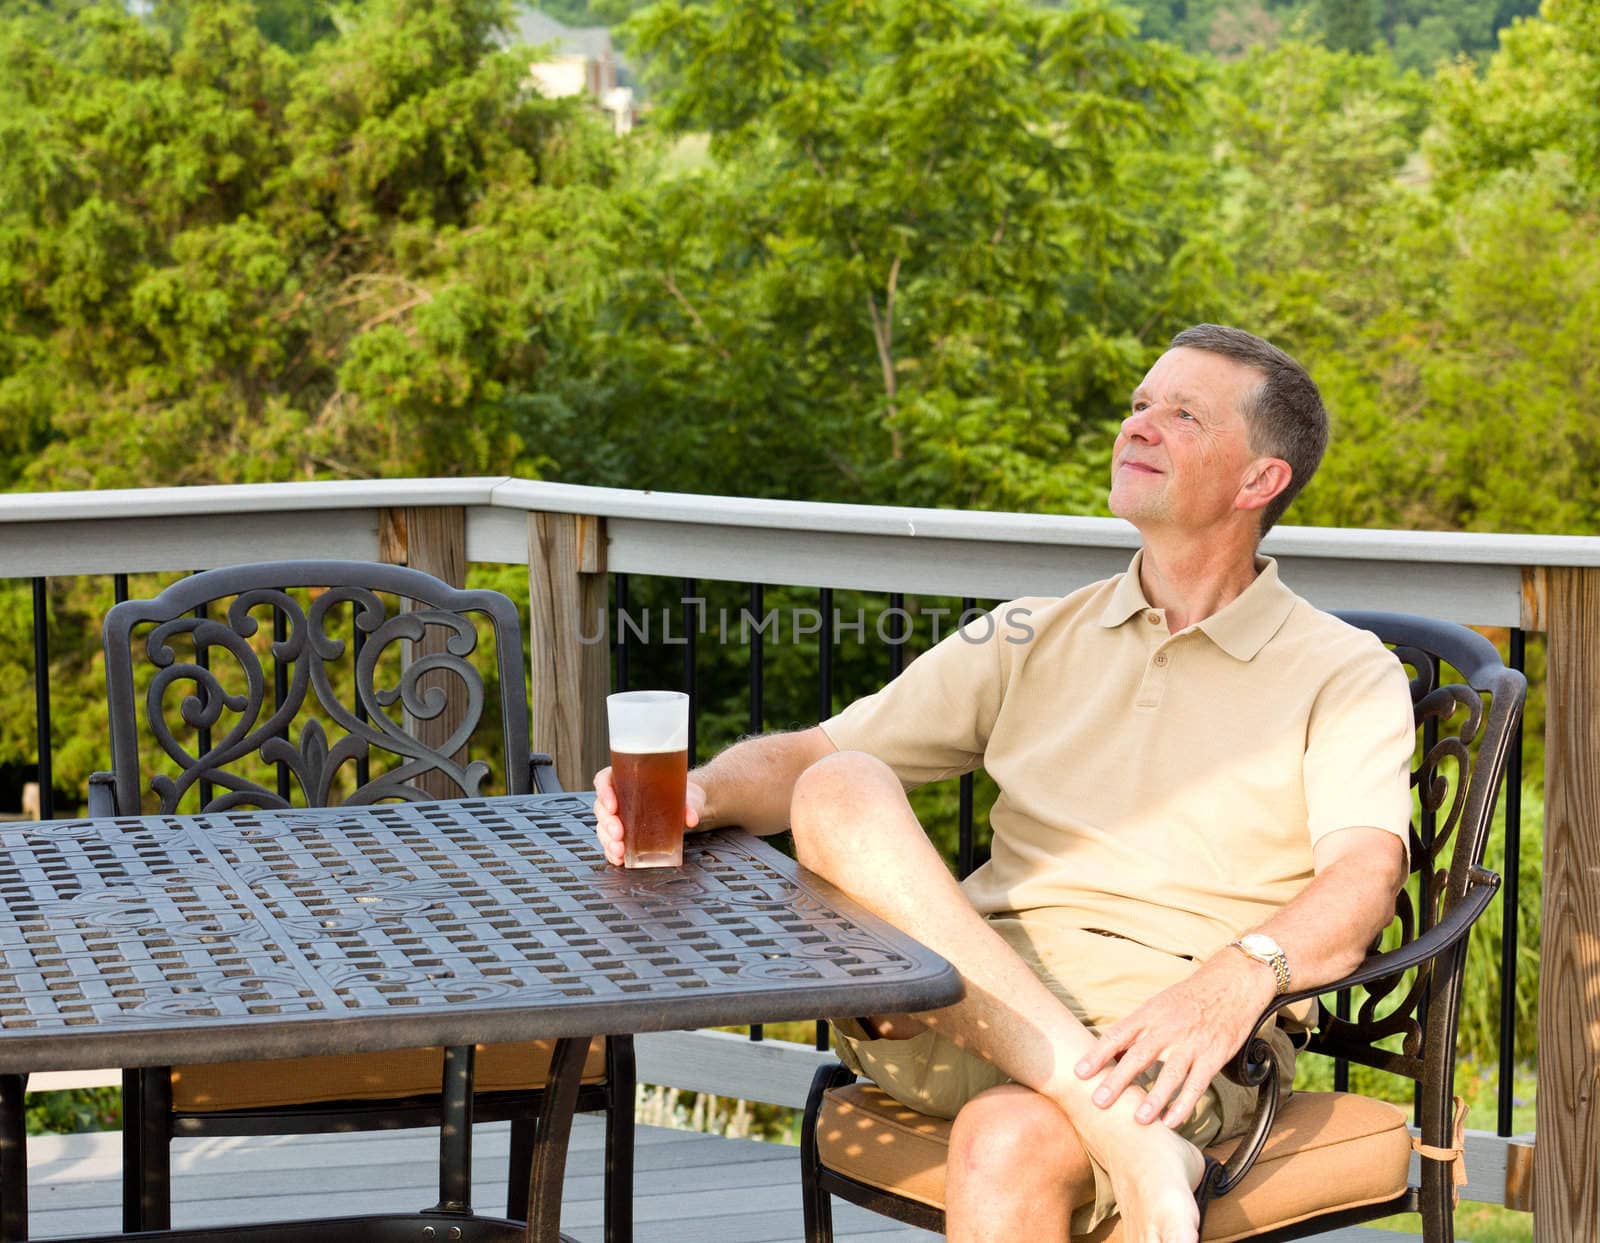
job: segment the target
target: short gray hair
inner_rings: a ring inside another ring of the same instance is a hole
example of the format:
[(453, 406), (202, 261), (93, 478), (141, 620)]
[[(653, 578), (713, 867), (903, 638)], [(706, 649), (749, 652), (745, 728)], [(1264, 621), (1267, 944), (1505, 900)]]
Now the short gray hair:
[(1310, 480), (1322, 460), (1329, 438), (1329, 419), (1318, 388), (1304, 367), (1282, 350), (1259, 337), (1236, 328), (1206, 323), (1187, 328), (1172, 339), (1169, 348), (1191, 348), (1225, 357), (1257, 370), (1264, 379), (1244, 400), (1240, 413), (1246, 422), (1252, 451), (1282, 459), (1291, 467), (1291, 482), (1262, 511), (1260, 535), (1267, 533)]

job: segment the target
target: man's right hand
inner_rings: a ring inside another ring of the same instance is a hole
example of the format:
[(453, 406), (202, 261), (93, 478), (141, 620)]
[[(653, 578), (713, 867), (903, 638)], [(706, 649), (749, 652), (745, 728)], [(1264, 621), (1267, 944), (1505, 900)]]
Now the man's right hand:
[[(619, 867), (624, 863), (623, 825), (618, 815), (618, 802), (610, 766), (599, 771), (594, 777), (596, 829), (598, 840), (608, 862)], [(706, 805), (706, 791), (696, 782), (690, 779), (686, 786), (685, 825), (688, 830), (699, 827)]]

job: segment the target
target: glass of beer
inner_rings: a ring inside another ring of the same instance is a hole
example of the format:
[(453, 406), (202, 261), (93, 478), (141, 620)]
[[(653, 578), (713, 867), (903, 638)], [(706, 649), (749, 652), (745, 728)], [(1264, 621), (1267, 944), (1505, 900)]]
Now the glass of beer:
[(612, 777), (624, 832), (625, 866), (629, 868), (681, 867), (685, 816), (689, 697), (681, 692), (639, 691), (608, 695), (607, 700)]

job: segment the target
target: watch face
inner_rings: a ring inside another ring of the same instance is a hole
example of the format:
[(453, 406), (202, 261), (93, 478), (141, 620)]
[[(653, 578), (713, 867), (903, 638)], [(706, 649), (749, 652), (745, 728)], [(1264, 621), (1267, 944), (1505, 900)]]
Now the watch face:
[(1251, 954), (1268, 960), (1280, 952), (1274, 941), (1264, 934), (1256, 933), (1249, 933), (1240, 938), (1240, 944)]

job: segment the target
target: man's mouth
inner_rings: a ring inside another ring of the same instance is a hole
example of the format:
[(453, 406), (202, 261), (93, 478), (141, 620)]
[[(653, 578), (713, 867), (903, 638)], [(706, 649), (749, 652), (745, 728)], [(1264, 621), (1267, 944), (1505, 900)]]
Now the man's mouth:
[(1120, 464), (1119, 468), (1136, 472), (1141, 473), (1157, 474), (1161, 473), (1157, 468), (1141, 462), (1125, 459)]

